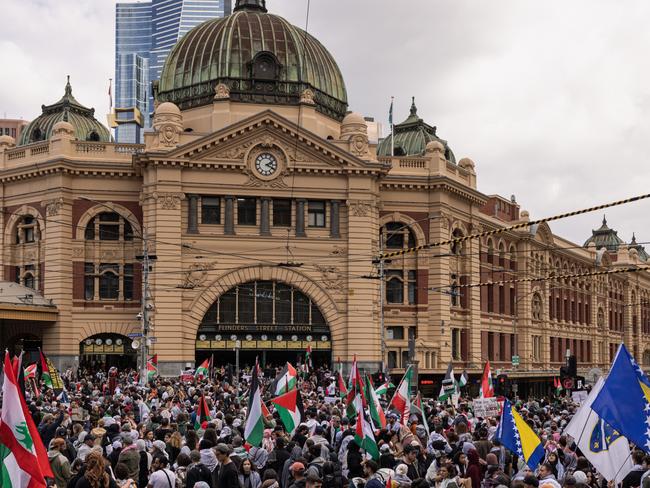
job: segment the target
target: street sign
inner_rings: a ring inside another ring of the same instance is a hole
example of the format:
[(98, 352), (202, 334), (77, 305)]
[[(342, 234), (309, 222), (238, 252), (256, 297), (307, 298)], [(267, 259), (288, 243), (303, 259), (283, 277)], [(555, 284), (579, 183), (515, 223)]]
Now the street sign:
[(126, 335), (130, 338), (139, 338), (143, 336), (143, 334), (141, 333), (130, 333)]
[(516, 355), (513, 355), (512, 358), (512, 365), (515, 366), (519, 366), (520, 364), (520, 356)]

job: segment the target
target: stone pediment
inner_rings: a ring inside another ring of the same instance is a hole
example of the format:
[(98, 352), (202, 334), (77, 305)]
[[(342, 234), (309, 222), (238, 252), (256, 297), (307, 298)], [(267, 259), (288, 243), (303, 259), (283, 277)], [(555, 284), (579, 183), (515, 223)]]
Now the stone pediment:
[(385, 166), (381, 163), (365, 161), (344, 150), (332, 143), (278, 115), (272, 111), (268, 110), (234, 124), (220, 131), (186, 144), (164, 154), (163, 159), (187, 162), (244, 165), (251, 150), (258, 147), (281, 150), (292, 169), (307, 171), (383, 171)]

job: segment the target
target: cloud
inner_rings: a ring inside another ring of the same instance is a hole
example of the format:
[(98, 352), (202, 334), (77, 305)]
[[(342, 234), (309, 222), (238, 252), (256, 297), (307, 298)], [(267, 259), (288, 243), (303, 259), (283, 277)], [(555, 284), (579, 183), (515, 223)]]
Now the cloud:
[[(477, 165), (479, 189), (488, 194), (516, 195), (519, 204), (537, 218), (646, 192), (650, 175), (647, 147), (650, 133), (650, 66), (646, 61), (650, 46), (650, 31), (646, 26), (650, 5), (646, 0), (627, 0), (624, 4), (602, 0), (575, 0), (571, 2), (537, 2), (533, 0), (501, 0), (497, 2), (478, 2), (470, 0), (311, 0), (309, 29), (336, 57), (346, 80), (351, 108), (386, 122), (391, 95), (396, 97), (396, 120), (407, 116), (411, 97), (415, 95), (420, 116), (437, 127), (441, 136), (448, 140), (457, 157), (471, 157)], [(3, 11), (5, 28), (0, 36), (0, 47), (7, 61), (0, 82), (0, 111), (10, 116), (36, 117), (42, 103), (51, 103), (61, 96), (66, 74), (71, 74), (75, 95), (84, 104), (96, 107), (99, 115), (107, 111), (107, 81), (114, 71), (114, 2), (91, 0), (9, 0)], [(608, 222), (628, 241), (635, 230), (640, 241), (650, 241), (650, 230), (646, 230), (649, 201), (607, 210)], [(601, 222), (602, 212), (551, 224), (553, 231), (581, 244)], [(302, 28), (306, 20), (306, 0), (267, 0), (270, 10)]]

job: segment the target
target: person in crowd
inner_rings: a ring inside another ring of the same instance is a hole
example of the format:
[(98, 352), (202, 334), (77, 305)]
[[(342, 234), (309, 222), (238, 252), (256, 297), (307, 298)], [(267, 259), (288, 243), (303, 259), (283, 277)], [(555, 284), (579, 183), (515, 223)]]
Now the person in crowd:
[(152, 472), (149, 477), (148, 488), (175, 488), (176, 484), (176, 475), (169, 467), (169, 461), (167, 457), (163, 455), (158, 455), (154, 457), (152, 465)]
[(62, 454), (66, 447), (65, 439), (58, 437), (51, 440), (49, 444), (48, 457), (52, 471), (54, 475), (54, 481), (57, 486), (65, 487), (72, 476), (70, 461)]

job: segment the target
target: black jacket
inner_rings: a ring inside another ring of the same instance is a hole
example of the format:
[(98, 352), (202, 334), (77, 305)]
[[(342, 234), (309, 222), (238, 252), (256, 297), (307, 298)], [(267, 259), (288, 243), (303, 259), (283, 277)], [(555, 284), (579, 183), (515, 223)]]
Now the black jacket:
[(209, 469), (205, 465), (200, 463), (196, 463), (191, 466), (187, 471), (186, 484), (186, 488), (193, 488), (196, 483), (201, 481), (205, 482), (212, 488), (213, 488), (213, 484), (212, 475)]

